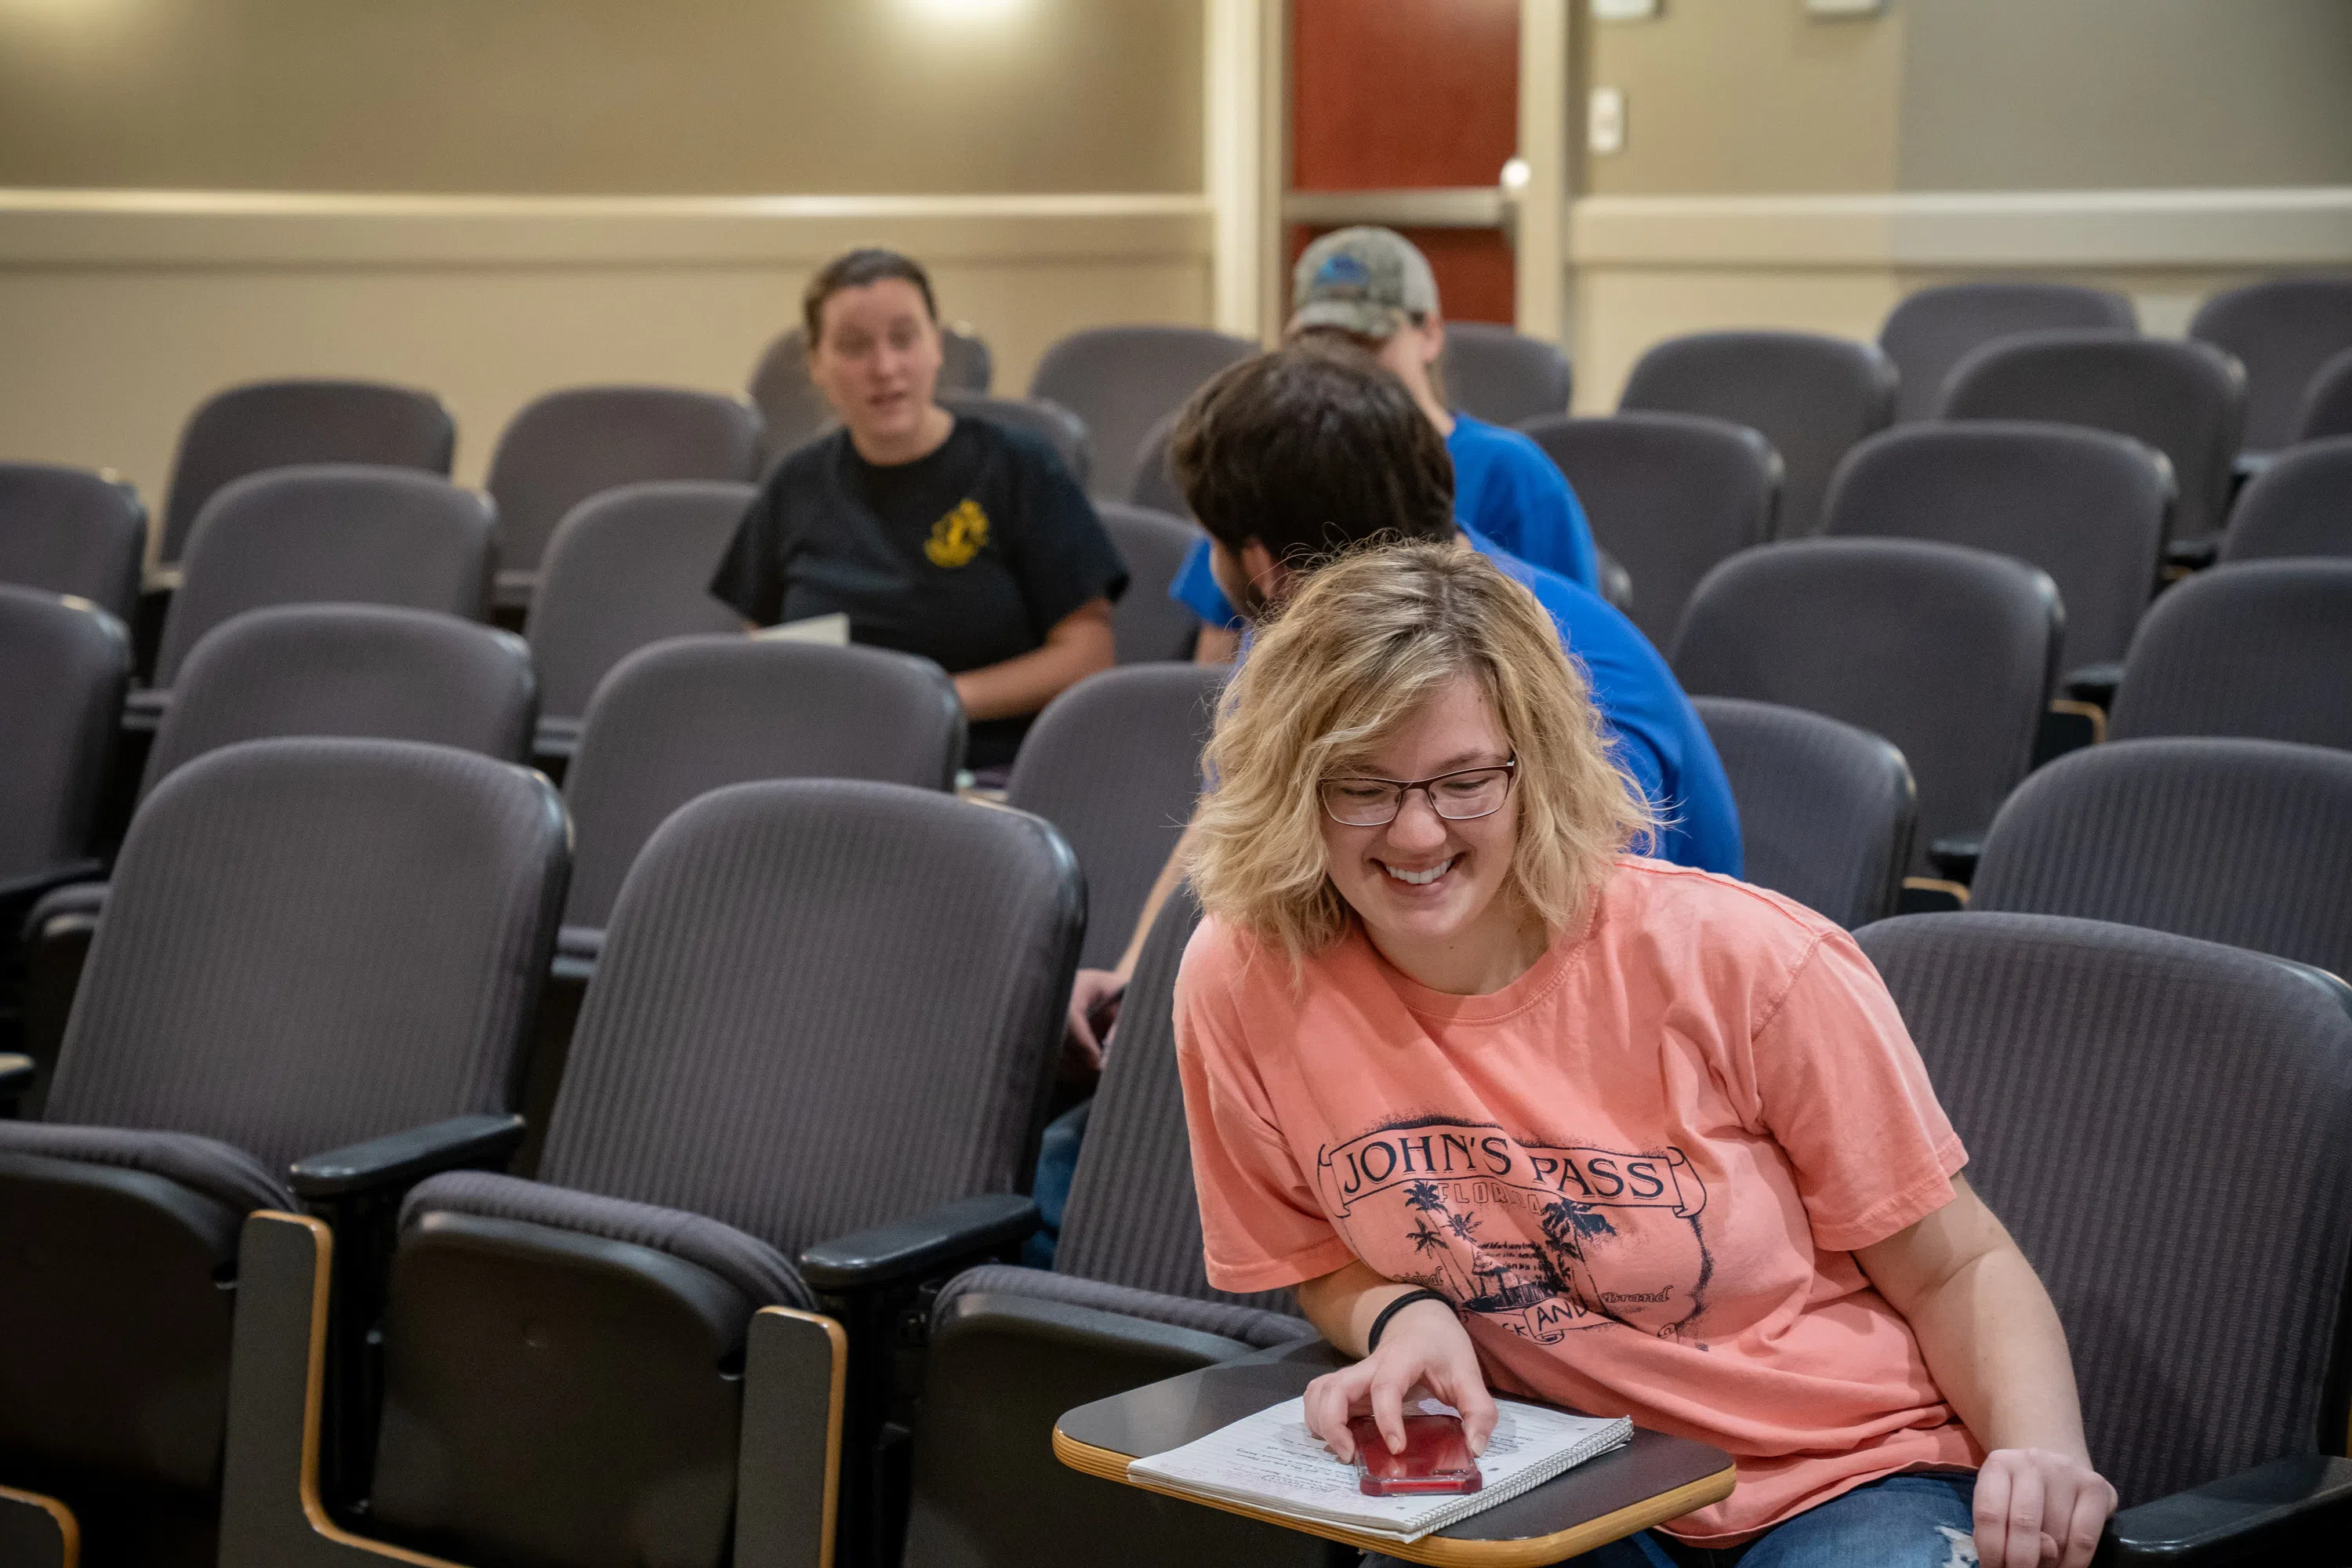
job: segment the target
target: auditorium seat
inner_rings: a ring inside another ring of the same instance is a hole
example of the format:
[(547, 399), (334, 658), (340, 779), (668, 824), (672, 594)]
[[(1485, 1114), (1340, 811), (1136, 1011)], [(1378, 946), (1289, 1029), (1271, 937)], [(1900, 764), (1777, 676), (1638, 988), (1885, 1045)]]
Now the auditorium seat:
[(497, 604), (511, 612), (526, 606), (536, 589), (544, 549), (561, 521), (580, 501), (605, 489), (652, 480), (748, 481), (757, 474), (761, 438), (759, 414), (739, 397), (711, 393), (655, 386), (582, 386), (551, 393), (524, 406), (507, 425), (491, 457), (487, 482), (499, 519)]
[[(2314, 440), (2276, 454), (2241, 492), (2220, 545), (2219, 558), (2222, 563), (2304, 556), (2352, 558), (2352, 426), (2346, 435)], [(2347, 370), (2352, 370), (2352, 356), (2347, 356)]]
[(1971, 909), (2068, 915), (2147, 927), (2267, 952), (2352, 975), (2352, 752), (2276, 742), (2199, 737), (2126, 740), (2073, 753), (2031, 774), (2005, 803), (1991, 826), (1973, 889)]
[(449, 746), (518, 764), (529, 760), (538, 685), (523, 639), (486, 626), (433, 611), (354, 604), (280, 605), (247, 612), (219, 625), (189, 651), (149, 752), (141, 786), (142, 798), (179, 766), (205, 753), (245, 741), (292, 736), (351, 736)]
[(1985, 345), (1964, 358), (1947, 381), (1939, 417), (1949, 420), (2022, 420), (2083, 426), (2128, 436), (2167, 455), (2178, 488), (2169, 537), (2179, 541), (2207, 541), (2224, 522), (2245, 408), (2246, 374), (2233, 359), (2208, 343), (2133, 337), (2113, 332), (2075, 331), (2024, 333)]
[(957, 1275), (940, 1293), (929, 1315), (930, 1342), (915, 1434), (913, 1489), (903, 1568), (1082, 1568), (1110, 1562), (1127, 1568), (1189, 1568), (1208, 1563), (1324, 1568), (1327, 1548), (1316, 1539), (1078, 1474), (1054, 1458), (1050, 1436), (1064, 1411), (1172, 1375), (1282, 1344), (1316, 1340), (1286, 1290), (1234, 1297), (1207, 1284), (1173, 1034), (1173, 992), (1180, 958), (1200, 916), (1189, 889), (1180, 889), (1165, 904), (1140, 958), (1089, 1119), (1052, 1271), (994, 1264)]
[(2298, 444), (2333, 437), (2352, 436), (2352, 349), (2347, 349), (2326, 362), (2314, 374), (2304, 395), (2294, 438)]
[(941, 392), (939, 400), (942, 406), (960, 416), (977, 417), (1038, 438), (1049, 445), (1081, 488), (1086, 487), (1092, 467), (1091, 439), (1085, 423), (1075, 414), (1058, 404), (1034, 397), (1024, 399), (992, 396), (982, 393)]
[(1823, 531), (1830, 535), (1913, 538), (1966, 546), (2015, 557), (2051, 574), (2065, 614), (2065, 658), (2095, 701), (2109, 697), (2134, 628), (2150, 598), (2158, 574), (2167, 514), (2173, 501), (2170, 470), (2162, 455), (2126, 437), (2091, 429), (2011, 422), (1924, 423), (1885, 432), (1854, 447), (1832, 480)]
[(91, 837), (100, 791), (115, 749), (118, 718), (131, 668), (128, 635), (121, 621), (96, 607), (29, 588), (0, 584), (0, 756), (7, 760), (0, 768), (0, 969), (16, 941), (18, 925), (33, 900), (51, 885), (94, 874)]
[(2243, 445), (2252, 452), (2268, 452), (2293, 443), (2306, 389), (2317, 370), (2334, 355), (2352, 348), (2352, 277), (2298, 277), (2272, 279), (2218, 293), (2204, 301), (2189, 322), (2189, 336), (2216, 347), (2242, 363), (2248, 379)]
[(1169, 467), (1169, 453), (1174, 429), (1181, 413), (1181, 405), (1154, 422), (1137, 447), (1132, 478), (1126, 499), (1130, 504), (1189, 519), (1190, 508)]
[(1857, 933), (1916, 1041), (1938, 1098), (1968, 1150), (1967, 1177), (2036, 1268), (2065, 1330), (2091, 1456), (2121, 1496), (2103, 1563), (2336, 1563), (2352, 1527), (2352, 1462), (2337, 1459), (2346, 1434), (2347, 1278), (2352, 1253), (2352, 995), (2340, 979), (2270, 956), (2158, 931), (2052, 916), (1975, 912), (1897, 918)]
[(834, 647), (730, 636), (672, 639), (639, 649), (620, 661), (599, 684), (588, 708), (565, 786), (576, 837), (575, 866), (565, 907), (566, 942), (603, 927), (634, 861), (660, 823), (691, 799), (721, 786), (754, 780), (815, 778), (877, 780), (941, 792), (951, 788), (961, 759), (967, 725), (947, 675), (928, 660), (871, 647)]
[(275, 380), (232, 387), (211, 396), (194, 411), (181, 434), (165, 506), (160, 560), (176, 563), (204, 507), (221, 489), (241, 477), (271, 468), (323, 464), (357, 464), (410, 468), (446, 478), (450, 473), (456, 437), (454, 421), (437, 398), (428, 392), (368, 382), (334, 380)]
[(1531, 418), (1565, 414), (1571, 401), (1573, 379), (1570, 359), (1557, 343), (1517, 332), (1508, 325), (1475, 321), (1446, 321), (1444, 346), (1438, 367), (1447, 406), (1488, 423), (1511, 426)]
[(1598, 546), (1622, 564), (1632, 580), (1631, 619), (1661, 649), (1669, 647), (1692, 588), (1721, 560), (1770, 538), (1780, 492), (1781, 461), (1763, 437), (1747, 426), (1698, 415), (1642, 412), (1596, 417), (1548, 416), (1520, 425), (1562, 471), (1580, 502)]
[(2295, 559), (2249, 562), (2215, 567), (2175, 586), (2152, 605), (2130, 650), (2108, 728), (2114, 739), (2164, 735), (2221, 735), (2352, 748), (2352, 560)]
[(658, 481), (606, 490), (574, 506), (550, 540), (523, 631), (541, 682), (538, 749), (544, 757), (568, 757), (578, 741), (579, 725), (597, 684), (618, 660), (643, 646), (669, 637), (740, 632), (745, 624), (739, 610), (711, 596), (709, 586), (740, 521), (758, 491), (749, 484), (715, 481)]
[(1688, 693), (1781, 703), (1823, 714), (1884, 737), (1898, 748), (1917, 784), (1919, 818), (1911, 866), (1964, 882), (1977, 843), (2006, 794), (2023, 774), (2061, 657), (2062, 611), (2048, 575), (2019, 561), (1962, 547), (1907, 540), (1825, 539), (1764, 546), (1735, 555), (1710, 573), (1695, 593), (1675, 645), (1672, 667)]
[(138, 607), (148, 516), (133, 488), (116, 479), (88, 470), (47, 464), (0, 462), (0, 582), (85, 599), (129, 625)]
[(1167, 593), (1201, 531), (1182, 516), (1116, 501), (1098, 501), (1096, 509), (1129, 574), (1129, 585), (1111, 613), (1118, 663), (1191, 658), (1201, 623), (1189, 608), (1171, 599)]
[(1052, 822), (1076, 856), (1087, 894), (1088, 929), (1081, 962), (1085, 967), (1111, 969), (1123, 952), (1149, 893), (1190, 818), (1201, 786), (1200, 758), (1229, 668), (1181, 663), (1151, 665), (1101, 672), (1065, 690), (1045, 708), (1024, 742), (1008, 783), (1007, 804)]
[[(1825, 489), (1838, 462), (1854, 443), (1886, 426), (1893, 416), (1896, 390), (1895, 367), (1877, 345), (1804, 331), (1711, 331), (1667, 339), (1648, 350), (1634, 365), (1618, 404), (1620, 413), (1645, 411), (1707, 416), (1756, 428), (1779, 454), (1784, 468), (1777, 534), (1800, 539), (1818, 532)], [(1637, 592), (1643, 574), (1634, 568)]]
[(1907, 764), (1893, 744), (1877, 735), (1802, 709), (1734, 698), (1702, 696), (1692, 700), (1722, 763), (1738, 814), (1744, 865), (1742, 879), (1782, 894), (1851, 929), (1894, 913), (1901, 881), (1910, 860), (1916, 815), (1916, 791)]
[[(754, 368), (748, 385), (748, 395), (762, 418), (762, 448), (767, 464), (818, 435), (836, 421), (831, 407), (809, 378), (805, 333), (795, 326), (772, 341)], [(940, 393), (989, 393), (992, 379), (992, 356), (988, 345), (966, 325), (941, 325), (942, 363), (937, 384)]]
[(1885, 319), (1877, 341), (1900, 372), (1895, 419), (1903, 424), (1934, 417), (1949, 371), (1970, 352), (1997, 339), (2026, 331), (2074, 329), (2137, 333), (2137, 311), (2127, 295), (2079, 285), (2030, 281), (1971, 281), (1921, 289), (1905, 297)]
[(484, 1172), (437, 1175), (404, 1204), (383, 1336), (383, 1408), (367, 1515), (372, 1533), (466, 1563), (562, 1563), (569, 1568), (716, 1568), (726, 1561), (745, 1386), (736, 1370), (752, 1310), (772, 1303), (830, 1313), (848, 1331), (845, 1535), (870, 1528), (867, 1487), (889, 1358), (931, 1285), (1014, 1244), (1034, 1223), (1034, 1205), (1015, 1192), (1036, 1138), (1084, 919), (1070, 852), (1038, 819), (898, 785), (806, 780), (742, 784), (701, 796), (661, 826), (622, 889), (536, 1182)]
[[(402, 1186), (431, 1170), (497, 1157), (521, 1131), (506, 1110), (522, 1035), (551, 946), (566, 859), (565, 819), (553, 790), (536, 773), (451, 749), (382, 741), (291, 739), (234, 745), (184, 765), (157, 787), (131, 826), (42, 1121), (0, 1121), (0, 1255), (9, 1259), (9, 1289), (0, 1292), (0, 1484), (58, 1495), (79, 1515), (92, 1563), (149, 1562), (162, 1538), (202, 1542), (215, 1504), (239, 1226), (253, 1210), (325, 1206), (355, 1251), (364, 1243), (364, 1204), (395, 1205)], [(289, 1164), (324, 1151), (323, 1181), (305, 1181)], [(340, 1400), (352, 1341), (346, 1339), (330, 1371)]]
[(1218, 372), (1259, 352), (1256, 343), (1205, 329), (1171, 326), (1116, 326), (1082, 330), (1060, 339), (1045, 352), (1030, 382), (1028, 396), (1057, 403), (1078, 416), (1093, 437), (1097, 461), (1090, 486), (1097, 497), (1117, 500), (1130, 496), (1136, 456), (1147, 432)]
[(236, 480), (215, 494), (190, 533), (182, 580), (163, 622), (152, 691), (135, 694), (134, 707), (157, 710), (190, 651), (213, 628), (245, 611), (288, 603), (348, 602), (395, 605), (478, 619), (487, 608), (493, 517), (482, 495), (425, 474), (378, 467), (331, 465), (275, 469)]

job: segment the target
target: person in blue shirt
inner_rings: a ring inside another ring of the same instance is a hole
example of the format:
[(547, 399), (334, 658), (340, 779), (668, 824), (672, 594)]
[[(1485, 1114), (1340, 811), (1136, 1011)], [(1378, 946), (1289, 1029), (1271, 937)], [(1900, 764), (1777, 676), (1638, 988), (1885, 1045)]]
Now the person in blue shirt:
[[(1737, 813), (1724, 770), (1700, 720), (1663, 658), (1631, 622), (1595, 594), (1512, 553), (1455, 521), (1453, 467), (1445, 447), (1400, 380), (1348, 342), (1307, 340), (1231, 367), (1196, 393), (1179, 420), (1171, 447), (1171, 471), (1211, 540), (1211, 567), (1223, 592), (1251, 624), (1277, 614), (1302, 581), (1336, 554), (1391, 542), (1455, 540), (1487, 555), (1532, 592), (1558, 626), (1565, 650), (1581, 666), (1620, 764), (1638, 782), (1664, 825), (1645, 853), (1680, 864), (1737, 877), (1743, 866)], [(1094, 1025), (1121, 995), (1152, 921), (1182, 877), (1191, 835), (1189, 826), (1150, 895), (1118, 969), (1078, 971), (1066, 1023), (1065, 1074), (1078, 1078), (1100, 1064), (1104, 1043)], [(1084, 1125), (1084, 1105), (1048, 1129), (1034, 1189), (1047, 1227), (1024, 1255), (1041, 1267), (1049, 1258)]]
[[(1325, 235), (1306, 248), (1294, 272), (1294, 313), (1286, 330), (1292, 342), (1333, 335), (1353, 341), (1394, 374), (1444, 440), (1454, 471), (1454, 515), (1465, 529), (1526, 562), (1597, 593), (1601, 588), (1597, 551), (1579, 500), (1557, 466), (1526, 436), (1448, 409), (1436, 367), (1445, 342), (1434, 277), (1423, 254), (1401, 235), (1382, 227), (1357, 226)], [(1170, 588), (1170, 595), (1200, 616), (1204, 627), (1196, 656), (1202, 663), (1229, 660), (1244, 624), (1210, 570), (1208, 542), (1197, 542)]]

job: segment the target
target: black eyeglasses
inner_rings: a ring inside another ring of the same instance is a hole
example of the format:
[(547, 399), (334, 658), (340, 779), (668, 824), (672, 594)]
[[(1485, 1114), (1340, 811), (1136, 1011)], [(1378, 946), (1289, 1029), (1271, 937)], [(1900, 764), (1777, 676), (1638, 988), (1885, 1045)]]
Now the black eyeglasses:
[(1475, 820), (1496, 813), (1506, 802), (1517, 766), (1515, 757), (1501, 764), (1454, 771), (1416, 782), (1360, 777), (1341, 777), (1318, 781), (1318, 789), (1323, 811), (1336, 822), (1351, 826), (1386, 826), (1397, 817), (1409, 793), (1422, 790), (1437, 817), (1451, 821)]

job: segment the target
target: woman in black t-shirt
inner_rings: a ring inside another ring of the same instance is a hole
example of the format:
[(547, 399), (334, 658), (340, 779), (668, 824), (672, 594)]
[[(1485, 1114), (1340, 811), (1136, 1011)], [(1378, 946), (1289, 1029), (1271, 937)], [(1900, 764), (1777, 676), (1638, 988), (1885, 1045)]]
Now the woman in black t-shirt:
[(1125, 588), (1128, 574), (1089, 501), (1051, 448), (1033, 437), (940, 408), (933, 397), (942, 351), (929, 278), (915, 261), (886, 250), (862, 249), (839, 258), (819, 272), (803, 298), (812, 379), (842, 419), (842, 427), (792, 452), (772, 473), (740, 526), (710, 588), (760, 626), (844, 612), (854, 641), (929, 657), (950, 672), (971, 723), (966, 764), (977, 772), (1007, 766), (1034, 714), (1060, 691), (1114, 663), (1110, 604)]

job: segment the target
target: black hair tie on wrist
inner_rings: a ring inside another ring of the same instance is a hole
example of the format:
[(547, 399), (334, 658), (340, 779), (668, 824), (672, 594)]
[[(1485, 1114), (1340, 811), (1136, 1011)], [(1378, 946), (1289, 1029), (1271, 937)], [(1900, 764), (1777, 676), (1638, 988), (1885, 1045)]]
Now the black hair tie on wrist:
[(1450, 1300), (1436, 1290), (1424, 1288), (1414, 1289), (1394, 1299), (1378, 1314), (1369, 1332), (1367, 1356), (1376, 1351), (1383, 1331), (1390, 1321), (1402, 1310), (1423, 1300), (1435, 1300), (1452, 1307)]

